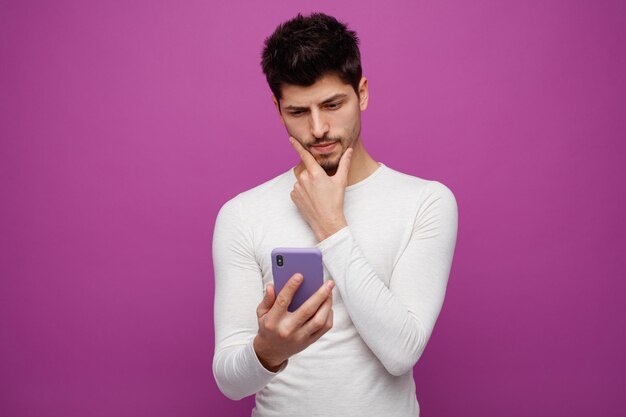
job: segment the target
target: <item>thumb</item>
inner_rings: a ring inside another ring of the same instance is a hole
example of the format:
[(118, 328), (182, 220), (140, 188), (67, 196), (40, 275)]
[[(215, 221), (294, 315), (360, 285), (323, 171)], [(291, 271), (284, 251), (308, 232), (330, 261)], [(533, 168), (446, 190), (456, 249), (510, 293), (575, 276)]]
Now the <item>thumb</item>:
[(265, 294), (263, 299), (257, 308), (257, 317), (260, 318), (264, 315), (270, 310), (274, 303), (275, 299), (274, 289), (274, 285), (270, 283), (266, 287)]
[(337, 177), (341, 179), (345, 180), (347, 185), (347, 179), (352, 157), (353, 151), (353, 147), (349, 147), (344, 153), (341, 158), (339, 164), (337, 171)]

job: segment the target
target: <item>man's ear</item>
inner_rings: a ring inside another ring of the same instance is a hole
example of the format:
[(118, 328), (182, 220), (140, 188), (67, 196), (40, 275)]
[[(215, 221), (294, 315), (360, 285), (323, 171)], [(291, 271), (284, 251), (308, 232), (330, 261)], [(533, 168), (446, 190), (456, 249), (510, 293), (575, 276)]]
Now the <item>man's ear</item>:
[(360, 82), (359, 85), (359, 103), (360, 109), (361, 111), (365, 111), (368, 105), (369, 94), (368, 91), (368, 80), (364, 77), (362, 77)]
[(279, 102), (276, 98), (275, 95), (272, 95), (272, 100), (274, 104), (280, 118), (282, 124), (283, 123), (284, 125), (284, 120), (283, 120)]

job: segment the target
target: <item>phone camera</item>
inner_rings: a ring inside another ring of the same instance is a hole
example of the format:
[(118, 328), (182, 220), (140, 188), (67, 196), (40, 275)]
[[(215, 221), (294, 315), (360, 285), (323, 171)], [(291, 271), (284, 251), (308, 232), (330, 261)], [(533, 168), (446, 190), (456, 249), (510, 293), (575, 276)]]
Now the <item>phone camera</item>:
[(278, 266), (281, 267), (283, 266), (283, 256), (281, 255), (277, 255), (276, 260)]

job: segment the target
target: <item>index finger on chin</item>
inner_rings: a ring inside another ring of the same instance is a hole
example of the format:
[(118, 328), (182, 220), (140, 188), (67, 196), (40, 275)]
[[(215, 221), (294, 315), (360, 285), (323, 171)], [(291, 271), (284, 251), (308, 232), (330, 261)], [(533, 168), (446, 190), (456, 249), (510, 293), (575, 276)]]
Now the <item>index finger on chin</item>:
[(316, 170), (321, 168), (311, 153), (304, 148), (296, 139), (291, 136), (290, 135), (289, 140), (294, 148), (295, 148), (304, 164), (306, 169), (310, 172), (314, 172)]

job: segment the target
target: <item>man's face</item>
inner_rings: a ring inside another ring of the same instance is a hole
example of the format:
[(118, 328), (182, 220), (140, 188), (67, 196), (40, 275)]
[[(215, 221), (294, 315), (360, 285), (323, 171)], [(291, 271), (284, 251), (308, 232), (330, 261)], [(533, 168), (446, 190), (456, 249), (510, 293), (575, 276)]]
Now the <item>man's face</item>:
[(330, 175), (334, 175), (338, 166), (341, 157), (348, 147), (353, 146), (360, 140), (360, 112), (367, 107), (367, 82), (365, 78), (361, 79), (360, 96), (360, 101), (351, 85), (345, 83), (338, 77), (334, 75), (326, 75), (310, 86), (306, 87), (294, 85), (283, 85), (280, 103), (281, 118), (287, 129), (288, 133), (310, 152), (323, 169)]

